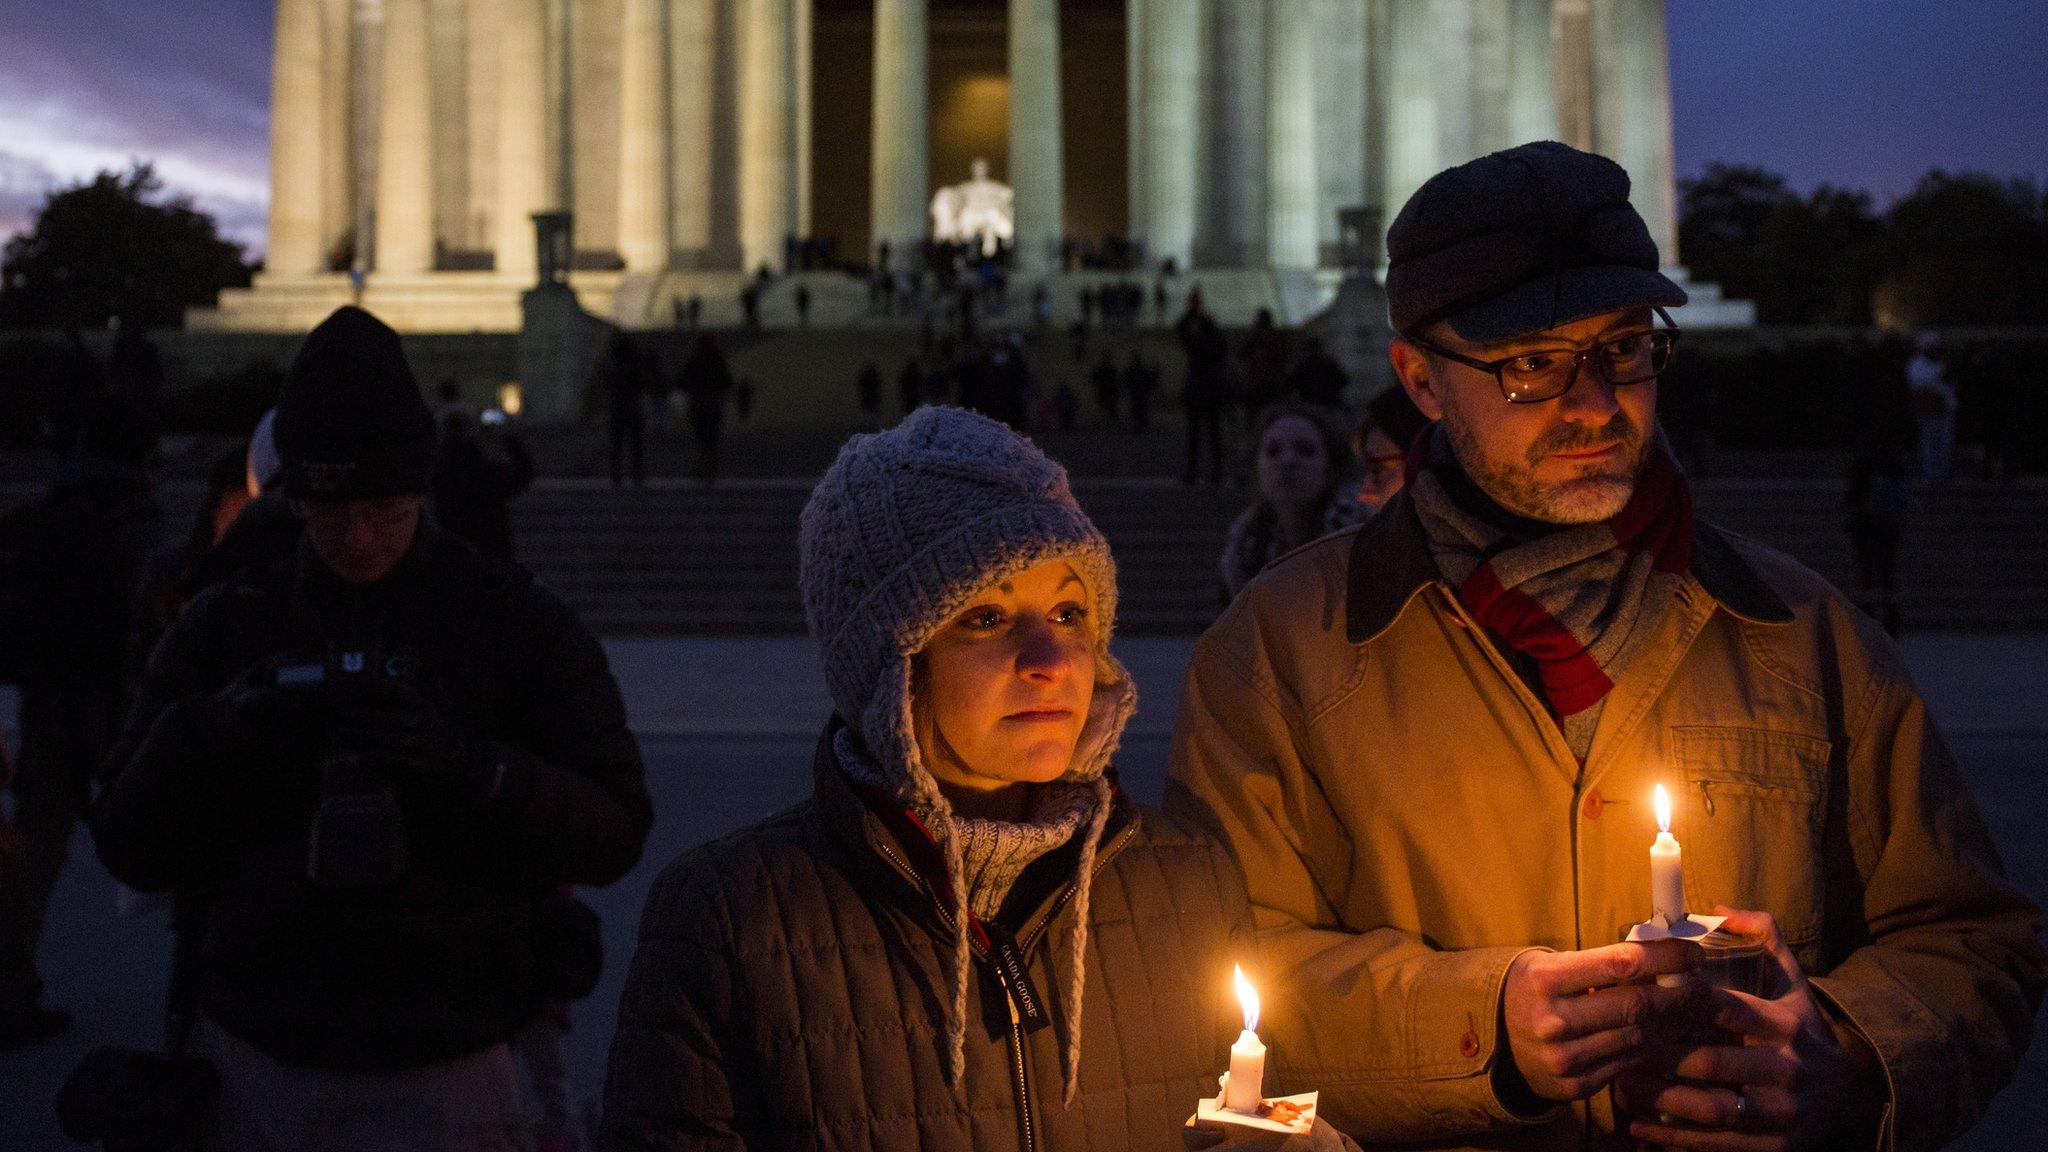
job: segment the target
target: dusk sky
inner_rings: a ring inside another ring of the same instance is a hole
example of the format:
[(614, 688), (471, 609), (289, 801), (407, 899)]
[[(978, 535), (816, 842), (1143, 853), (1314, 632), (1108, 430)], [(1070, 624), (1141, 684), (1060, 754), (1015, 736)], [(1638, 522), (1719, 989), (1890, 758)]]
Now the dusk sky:
[[(1972, 169), (2048, 182), (2048, 2), (2032, 0), (1672, 0), (1669, 5), (1676, 145), (1681, 176), (1716, 161), (1756, 164), (1784, 173), (1801, 189), (1823, 182), (1869, 190), (1883, 202), (1905, 191), (1929, 168)], [(0, 237), (19, 229), (48, 190), (138, 157), (153, 159), (169, 184), (196, 197), (235, 238), (260, 245), (267, 188), (269, 49), (275, 0), (0, 0)]]

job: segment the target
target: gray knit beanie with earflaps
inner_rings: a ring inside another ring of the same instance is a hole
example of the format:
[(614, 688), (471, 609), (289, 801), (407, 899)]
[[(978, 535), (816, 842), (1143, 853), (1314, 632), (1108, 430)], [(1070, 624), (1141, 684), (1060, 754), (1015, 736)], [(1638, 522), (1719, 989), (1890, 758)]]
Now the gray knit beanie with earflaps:
[(967, 891), (955, 818), (919, 751), (912, 713), (912, 657), (980, 592), (1049, 559), (1068, 561), (1087, 587), (1096, 640), (1094, 695), (1065, 780), (1094, 790), (1092, 817), (1084, 825), (1076, 887), (1070, 987), (1063, 999), (1065, 1102), (1076, 1094), (1090, 888), (1097, 850), (1110, 807), (1110, 787), (1103, 775), (1137, 700), (1133, 679), (1109, 651), (1116, 601), (1115, 571), (1106, 540), (1076, 503), (1063, 468), (1006, 425), (962, 409), (934, 406), (919, 409), (890, 431), (852, 436), (814, 491), (800, 518), (801, 583), (808, 628), (819, 646), (837, 712), (856, 731), (899, 800), (919, 815), (944, 852), (952, 888), (953, 984), (946, 1020), (950, 1082), (958, 1091), (964, 1078), (967, 990), (971, 972)]

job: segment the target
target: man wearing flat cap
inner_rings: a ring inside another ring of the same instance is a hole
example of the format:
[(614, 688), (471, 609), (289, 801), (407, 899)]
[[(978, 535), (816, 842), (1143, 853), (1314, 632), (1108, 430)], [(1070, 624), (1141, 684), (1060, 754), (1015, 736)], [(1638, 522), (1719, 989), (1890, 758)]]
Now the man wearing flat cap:
[[(1695, 518), (1687, 483), (1656, 429), (1657, 390), (1678, 346), (1667, 308), (1683, 304), (1613, 162), (1552, 142), (1492, 154), (1436, 175), (1401, 210), (1388, 233), (1392, 363), (1406, 390), (1434, 423), (1409, 452), (1410, 484), (1375, 520), (1283, 557), (1248, 588), (1197, 646), (1180, 710), (1167, 805), (1206, 822), (1243, 863), (1273, 975), (1266, 1018), (1281, 1090), (1321, 1089), (1324, 1114), (1361, 1141), (1486, 1148), (1670, 1147), (1753, 1152), (1826, 1147), (1937, 1148), (1971, 1123), (2015, 1071), (2047, 981), (2037, 909), (2009, 883), (1948, 747), (1888, 638), (1834, 589), (1796, 562)], [(1728, 915), (1724, 932), (1762, 942), (1761, 974), (1749, 996), (1706, 980), (1699, 945), (1682, 939), (1621, 943), (1653, 910), (1650, 863), (1656, 786), (1669, 790), (1689, 912)]]

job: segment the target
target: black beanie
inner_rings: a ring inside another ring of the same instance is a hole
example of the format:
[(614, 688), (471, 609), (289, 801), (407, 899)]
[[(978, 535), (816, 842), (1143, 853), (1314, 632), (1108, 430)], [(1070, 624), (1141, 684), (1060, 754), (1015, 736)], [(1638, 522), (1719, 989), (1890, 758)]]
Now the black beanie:
[(333, 313), (309, 334), (287, 374), (277, 407), (274, 436), (283, 467), (285, 494), (298, 499), (337, 501), (425, 493), (429, 488), (436, 452), (435, 425), (403, 352), (397, 332), (359, 307), (346, 306)]

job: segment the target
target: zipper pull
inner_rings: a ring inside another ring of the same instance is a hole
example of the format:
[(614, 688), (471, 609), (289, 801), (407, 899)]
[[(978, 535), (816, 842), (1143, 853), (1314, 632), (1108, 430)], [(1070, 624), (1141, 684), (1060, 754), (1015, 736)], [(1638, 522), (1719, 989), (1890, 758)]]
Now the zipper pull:
[(1013, 1026), (1020, 1024), (1021, 1018), (1014, 994), (1013, 995), (1006, 986), (1005, 990), (1006, 994), (1005, 998), (1008, 1006), (1010, 1021)]
[(1710, 789), (1711, 781), (1699, 781), (1699, 786), (1702, 796), (1704, 809), (1709, 817), (1716, 815), (1716, 805)]

